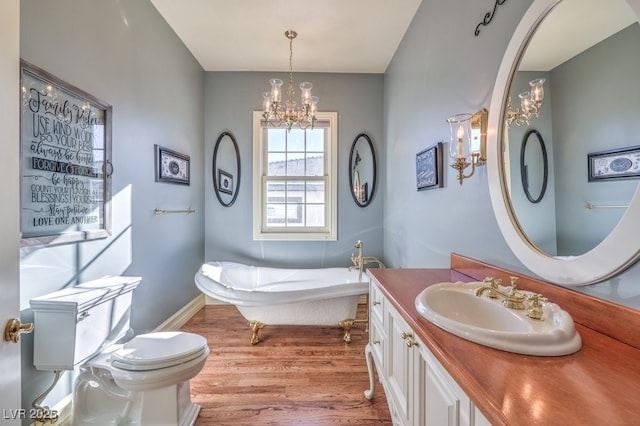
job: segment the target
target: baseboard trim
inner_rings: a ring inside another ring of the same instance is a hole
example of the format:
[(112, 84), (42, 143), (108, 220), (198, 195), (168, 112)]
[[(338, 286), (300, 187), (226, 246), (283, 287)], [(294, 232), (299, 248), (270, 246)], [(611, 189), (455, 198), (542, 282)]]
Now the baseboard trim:
[[(163, 331), (177, 331), (191, 318), (201, 309), (205, 306), (206, 301), (204, 293), (194, 299), (153, 330), (154, 332)], [(72, 394), (69, 394), (54, 406), (52, 409), (58, 413), (58, 419), (55, 426), (72, 426)]]
[(205, 306), (205, 294), (200, 294), (190, 302), (177, 312), (153, 330), (154, 332), (163, 331), (177, 331), (181, 327), (201, 309)]

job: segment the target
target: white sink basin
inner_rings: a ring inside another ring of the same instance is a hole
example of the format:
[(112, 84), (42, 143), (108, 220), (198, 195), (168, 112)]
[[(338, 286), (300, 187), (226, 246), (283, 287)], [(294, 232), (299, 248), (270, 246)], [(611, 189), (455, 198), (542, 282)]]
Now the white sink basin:
[[(490, 347), (520, 354), (543, 356), (558, 356), (570, 354), (580, 350), (582, 343), (571, 316), (554, 303), (544, 303), (542, 320), (527, 318), (527, 310), (514, 310), (501, 305), (502, 298), (492, 299), (485, 295), (475, 296), (475, 290), (482, 286), (482, 282), (462, 283), (445, 282), (428, 287), (415, 298), (415, 306), (422, 316), (437, 326), (459, 337)], [(506, 293), (509, 289), (501, 288), (502, 293)], [(531, 294), (525, 291), (520, 291), (525, 294)]]

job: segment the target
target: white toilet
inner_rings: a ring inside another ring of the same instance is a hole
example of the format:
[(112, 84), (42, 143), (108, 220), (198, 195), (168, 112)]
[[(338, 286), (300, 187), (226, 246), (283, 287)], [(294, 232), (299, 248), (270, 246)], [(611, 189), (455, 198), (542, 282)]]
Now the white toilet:
[(200, 372), (209, 354), (209, 349), (205, 338), (196, 334), (183, 332), (156, 332), (134, 336), (129, 326), (132, 292), (142, 280), (138, 277), (107, 277), (33, 299), (29, 303), (34, 313), (34, 364), (38, 370), (72, 370), (79, 366), (81, 371), (75, 381), (73, 399), (73, 425), (194, 425), (201, 407), (191, 401), (189, 380)]

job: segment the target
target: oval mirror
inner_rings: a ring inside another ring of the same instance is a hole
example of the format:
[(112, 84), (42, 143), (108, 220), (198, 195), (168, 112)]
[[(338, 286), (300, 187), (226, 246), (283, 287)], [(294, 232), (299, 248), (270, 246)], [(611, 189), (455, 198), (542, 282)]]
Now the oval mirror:
[[(523, 138), (521, 147), (520, 158), (520, 174), (523, 191), (529, 202), (534, 203), (539, 203), (545, 195), (548, 179), (548, 159), (545, 144), (540, 132), (534, 129), (530, 129)], [(531, 139), (532, 143), (528, 143)]]
[(351, 147), (349, 158), (349, 182), (351, 194), (356, 204), (360, 207), (365, 207), (370, 204), (374, 194), (377, 178), (377, 169), (375, 152), (373, 144), (369, 136), (364, 133), (360, 133), (354, 140)]
[(220, 134), (216, 142), (212, 159), (212, 177), (215, 194), (219, 202), (226, 207), (232, 206), (238, 196), (241, 174), (241, 165), (238, 145), (233, 135), (229, 132), (224, 131)]
[[(568, 285), (584, 285), (602, 281), (626, 269), (640, 258), (640, 242), (627, 237), (640, 234), (640, 199), (637, 180), (609, 180), (589, 181), (587, 159), (591, 153), (637, 145), (640, 124), (636, 118), (640, 110), (640, 89), (636, 70), (640, 67), (640, 27), (637, 22), (640, 11), (640, 0), (534, 0), (512, 37), (500, 67), (491, 102), (488, 137), (494, 140), (496, 149), (488, 152), (488, 176), (492, 203), (500, 229), (513, 252), (527, 268), (539, 276), (552, 282)], [(545, 199), (536, 204), (529, 203), (525, 196), (519, 197), (511, 180), (520, 174), (517, 150), (509, 148), (511, 143), (519, 140), (533, 125), (544, 134), (548, 158), (548, 187)], [(529, 83), (544, 78), (544, 98), (538, 114), (530, 114), (530, 120), (515, 120), (511, 113), (520, 106), (511, 102), (535, 87)], [(622, 208), (585, 209), (585, 206), (614, 206)], [(536, 221), (529, 220), (535, 213)]]

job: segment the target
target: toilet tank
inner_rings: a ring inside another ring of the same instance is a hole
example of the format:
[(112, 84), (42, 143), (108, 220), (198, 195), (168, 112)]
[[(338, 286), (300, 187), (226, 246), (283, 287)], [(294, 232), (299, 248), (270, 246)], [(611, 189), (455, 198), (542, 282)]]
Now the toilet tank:
[(103, 278), (81, 284), (75, 287), (64, 289), (30, 300), (30, 306), (34, 314), (34, 366), (40, 370), (71, 370), (101, 350), (125, 336), (130, 328), (130, 310), (133, 290), (141, 281), (140, 277), (117, 276)]

